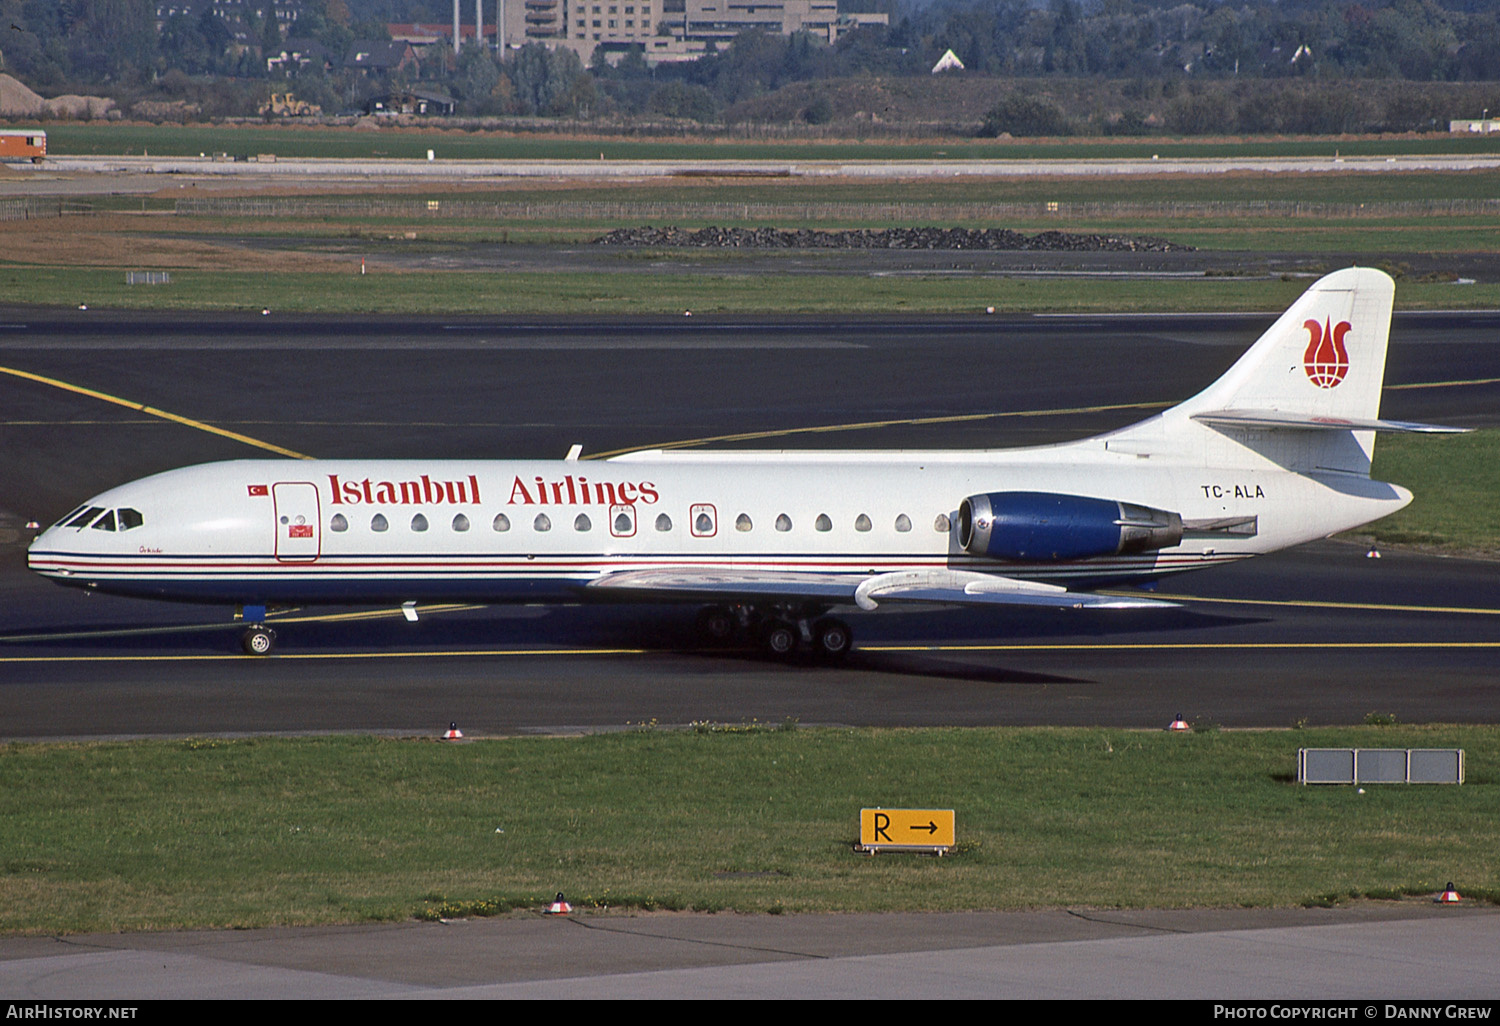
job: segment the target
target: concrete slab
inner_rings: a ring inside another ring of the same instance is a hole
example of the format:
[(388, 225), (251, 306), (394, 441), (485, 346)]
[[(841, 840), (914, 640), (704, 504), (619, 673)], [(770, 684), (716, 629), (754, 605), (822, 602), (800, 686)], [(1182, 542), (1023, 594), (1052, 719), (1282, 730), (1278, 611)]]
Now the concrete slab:
[(1424, 902), (1393, 902), (1323, 909), (1129, 911), (1067, 910), (1003, 913), (788, 916), (587, 914), (369, 926), (0, 939), (0, 993), (12, 1000), (128, 1000), (186, 998), (1132, 998), (1365, 1000), (1482, 1000), (1500, 993), (1500, 909), (1436, 907)]

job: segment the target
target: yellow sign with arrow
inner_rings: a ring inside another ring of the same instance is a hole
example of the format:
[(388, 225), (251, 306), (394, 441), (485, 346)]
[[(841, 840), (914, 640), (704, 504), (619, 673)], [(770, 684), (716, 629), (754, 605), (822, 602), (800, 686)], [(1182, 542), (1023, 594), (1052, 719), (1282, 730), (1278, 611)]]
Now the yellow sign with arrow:
[(941, 810), (867, 808), (861, 810), (860, 850), (871, 852), (882, 850), (945, 850), (956, 845), (955, 811), (950, 809)]

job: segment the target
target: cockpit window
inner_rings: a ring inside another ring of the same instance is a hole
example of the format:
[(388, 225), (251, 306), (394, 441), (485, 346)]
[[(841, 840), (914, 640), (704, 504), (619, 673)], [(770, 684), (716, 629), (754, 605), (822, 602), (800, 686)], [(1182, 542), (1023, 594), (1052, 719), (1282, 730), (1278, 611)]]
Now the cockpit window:
[(54, 525), (56, 527), (61, 527), (65, 525), (74, 517), (84, 510), (87, 506), (79, 506), (69, 513), (59, 519)]
[(101, 507), (89, 507), (83, 512), (79, 514), (68, 521), (65, 526), (81, 529), (94, 519), (105, 510)]
[(102, 507), (81, 506), (57, 522), (56, 527), (70, 527), (80, 530), (91, 525), (93, 529), (105, 531), (126, 531), (143, 526), (144, 518), (140, 511), (130, 508), (121, 508), (117, 510), (106, 510)]

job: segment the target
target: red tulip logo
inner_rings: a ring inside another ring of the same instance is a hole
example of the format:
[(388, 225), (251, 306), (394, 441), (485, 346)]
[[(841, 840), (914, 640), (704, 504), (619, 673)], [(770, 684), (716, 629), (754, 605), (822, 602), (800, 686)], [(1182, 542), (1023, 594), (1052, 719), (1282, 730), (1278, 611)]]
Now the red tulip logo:
[(1327, 319), (1321, 326), (1317, 321), (1310, 319), (1303, 324), (1311, 337), (1304, 353), (1304, 369), (1311, 382), (1319, 388), (1329, 389), (1337, 386), (1345, 377), (1349, 368), (1349, 357), (1343, 339), (1352, 326), (1348, 321), (1342, 321), (1331, 328)]

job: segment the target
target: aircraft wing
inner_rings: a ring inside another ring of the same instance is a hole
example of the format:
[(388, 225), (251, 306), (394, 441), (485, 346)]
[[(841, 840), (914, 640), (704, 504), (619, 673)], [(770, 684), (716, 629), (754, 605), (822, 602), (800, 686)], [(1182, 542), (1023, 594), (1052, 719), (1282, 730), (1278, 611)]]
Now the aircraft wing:
[(1161, 609), (1177, 604), (1155, 599), (1073, 592), (1059, 586), (973, 572), (938, 569), (863, 575), (728, 568), (663, 569), (623, 570), (590, 581), (586, 588), (644, 600), (728, 602), (782, 600), (805, 600), (854, 605), (870, 611), (882, 603), (895, 602), (974, 606), (997, 605), (1024, 605), (1056, 608)]

